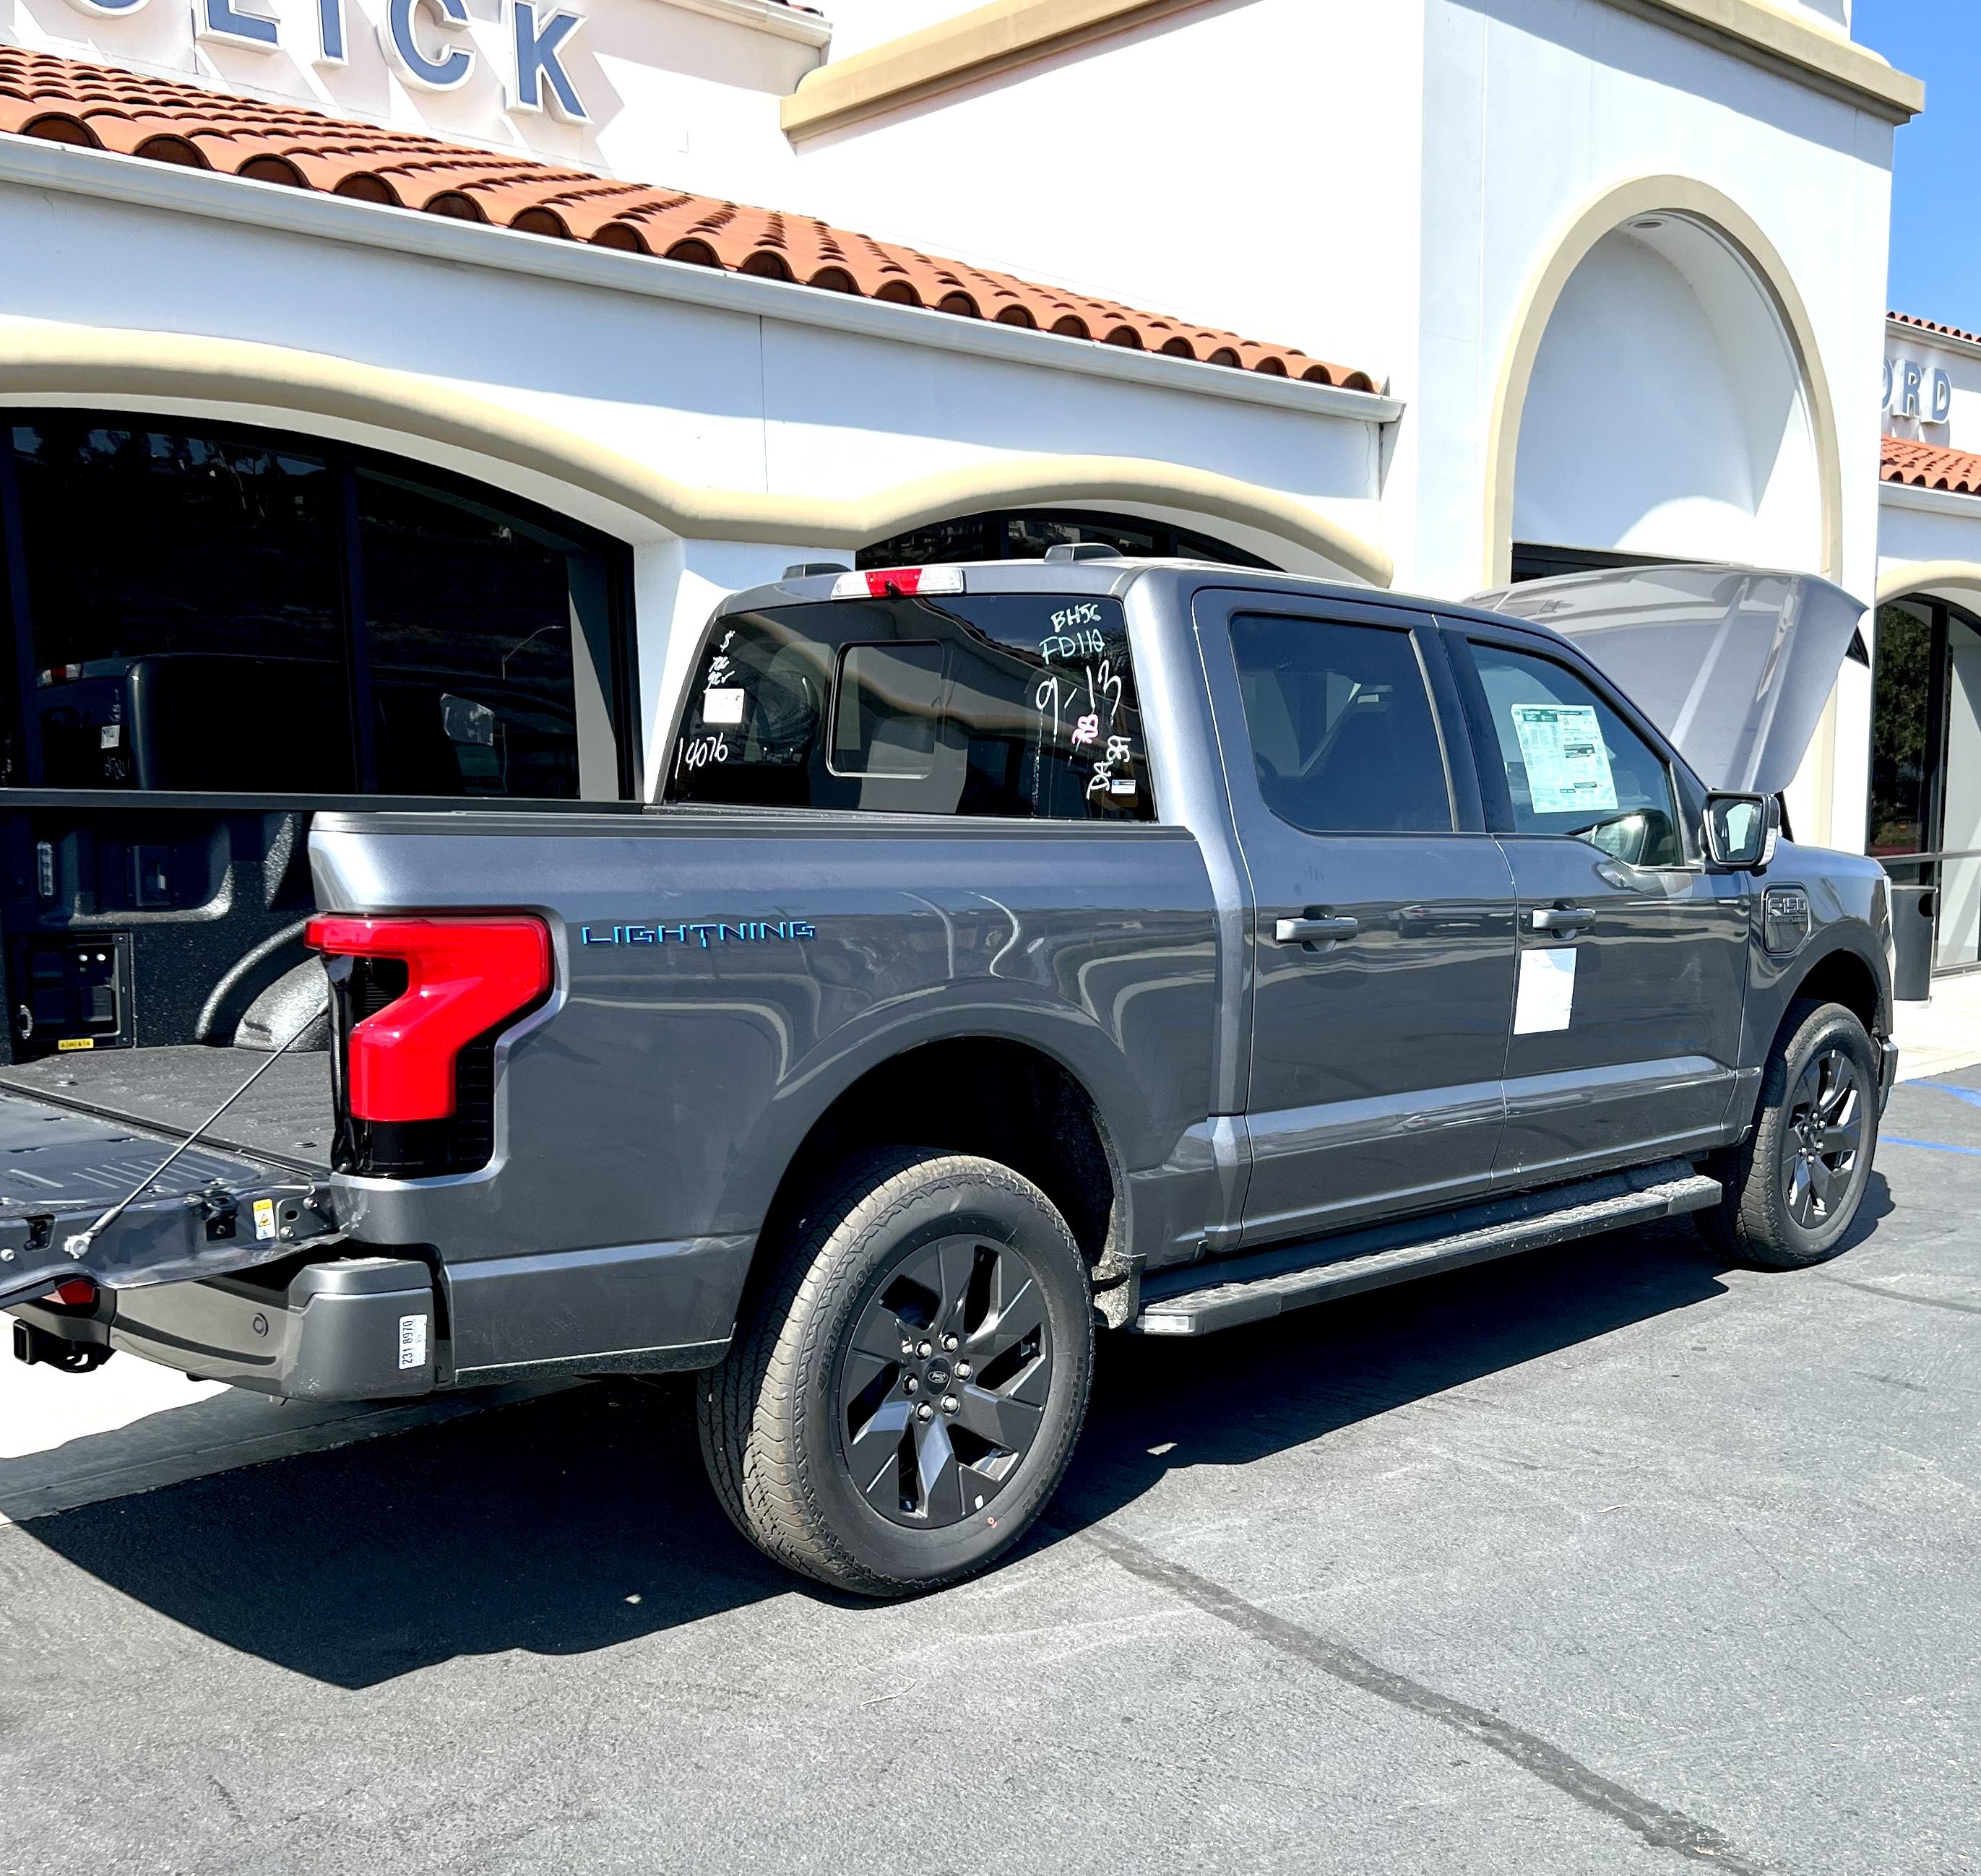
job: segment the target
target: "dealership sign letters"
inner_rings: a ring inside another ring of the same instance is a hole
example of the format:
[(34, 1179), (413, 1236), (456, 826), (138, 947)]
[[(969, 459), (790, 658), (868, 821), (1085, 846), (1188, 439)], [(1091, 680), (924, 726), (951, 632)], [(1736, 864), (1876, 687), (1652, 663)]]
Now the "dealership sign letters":
[[(564, 62), (564, 54), (583, 21), (579, 15), (556, 7), (556, 0), (504, 0), (507, 69), (502, 75), (505, 108), (514, 112), (551, 112), (571, 122), (588, 123), (590, 116)], [(466, 0), (386, 0), (376, 31), (385, 58), (397, 75), (412, 87), (438, 92), (458, 90), (472, 78), (481, 52), (468, 38), (470, 18)], [(271, 0), (192, 0), (194, 32), (202, 41), (271, 53), (278, 46), (278, 22), (268, 9)], [(315, 9), (315, 42), (310, 62), (318, 67), (338, 68), (348, 62), (348, 0), (302, 0)], [(148, 0), (71, 0), (81, 11), (99, 18), (128, 18), (146, 7)]]

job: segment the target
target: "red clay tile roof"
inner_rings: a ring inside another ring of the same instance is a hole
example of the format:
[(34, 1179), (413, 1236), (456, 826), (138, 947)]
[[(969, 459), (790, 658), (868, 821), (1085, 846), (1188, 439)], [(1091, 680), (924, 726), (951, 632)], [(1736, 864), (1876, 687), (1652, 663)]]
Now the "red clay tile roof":
[(1887, 435), (1882, 438), (1881, 478), (1884, 482), (1967, 494), (1981, 494), (1981, 454), (1937, 447), (1916, 440)]
[(1981, 334), (1915, 315), (1891, 311), (1886, 314), (1889, 320), (1927, 332), (1981, 344)]
[(643, 185), (391, 129), (12, 47), (0, 47), (0, 131), (97, 148), (770, 278), (1357, 391), (1377, 388), (1369, 373), (1314, 360), (1292, 348), (1268, 346), (848, 233), (808, 217), (744, 207), (711, 197)]

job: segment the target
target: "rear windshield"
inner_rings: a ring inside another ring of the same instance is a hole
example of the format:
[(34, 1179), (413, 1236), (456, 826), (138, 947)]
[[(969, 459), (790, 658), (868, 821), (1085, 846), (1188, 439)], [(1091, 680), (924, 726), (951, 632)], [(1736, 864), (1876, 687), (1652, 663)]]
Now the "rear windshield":
[(1075, 820), (1147, 820), (1153, 814), (1124, 614), (1115, 599), (1033, 594), (984, 594), (851, 600), (733, 614), (716, 622), (698, 665), (671, 769), (668, 797), (673, 801)]

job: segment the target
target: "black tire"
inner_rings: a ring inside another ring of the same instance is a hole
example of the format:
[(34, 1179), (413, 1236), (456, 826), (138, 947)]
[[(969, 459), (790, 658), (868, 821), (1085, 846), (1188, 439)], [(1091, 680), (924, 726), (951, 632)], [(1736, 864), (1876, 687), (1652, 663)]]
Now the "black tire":
[(1858, 1016), (1843, 1006), (1803, 1000), (1791, 1004), (1767, 1062), (1755, 1126), (1748, 1139), (1717, 1168), (1726, 1188), (1720, 1205), (1696, 1215), (1709, 1242), (1726, 1254), (1758, 1268), (1786, 1270), (1822, 1262), (1839, 1253), (1861, 1203), (1874, 1158), (1879, 1119), (1879, 1063), (1871, 1040)]
[(1059, 1212), (1033, 1183), (994, 1161), (927, 1149), (896, 1149), (850, 1163), (814, 1206), (753, 1303), (724, 1362), (699, 1379), (697, 1410), (704, 1459), (719, 1501), (737, 1528), (775, 1561), (833, 1586), (872, 1597), (898, 1596), (951, 1584), (984, 1568), (1019, 1541), (1061, 1479), (1084, 1417), (1093, 1369), (1093, 1308), (1086, 1263)]

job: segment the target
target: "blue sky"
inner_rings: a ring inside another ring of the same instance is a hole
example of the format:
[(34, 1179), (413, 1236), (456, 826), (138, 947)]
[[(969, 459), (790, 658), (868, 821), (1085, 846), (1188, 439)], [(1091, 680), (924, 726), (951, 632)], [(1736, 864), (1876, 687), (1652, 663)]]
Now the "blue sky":
[(1981, 171), (1981, 0), (1857, 0), (1853, 13), (1853, 37), (1926, 84), (1926, 113), (1896, 133), (1888, 304), (1892, 308), (1973, 331), (1981, 331), (1981, 195), (1973, 180)]

